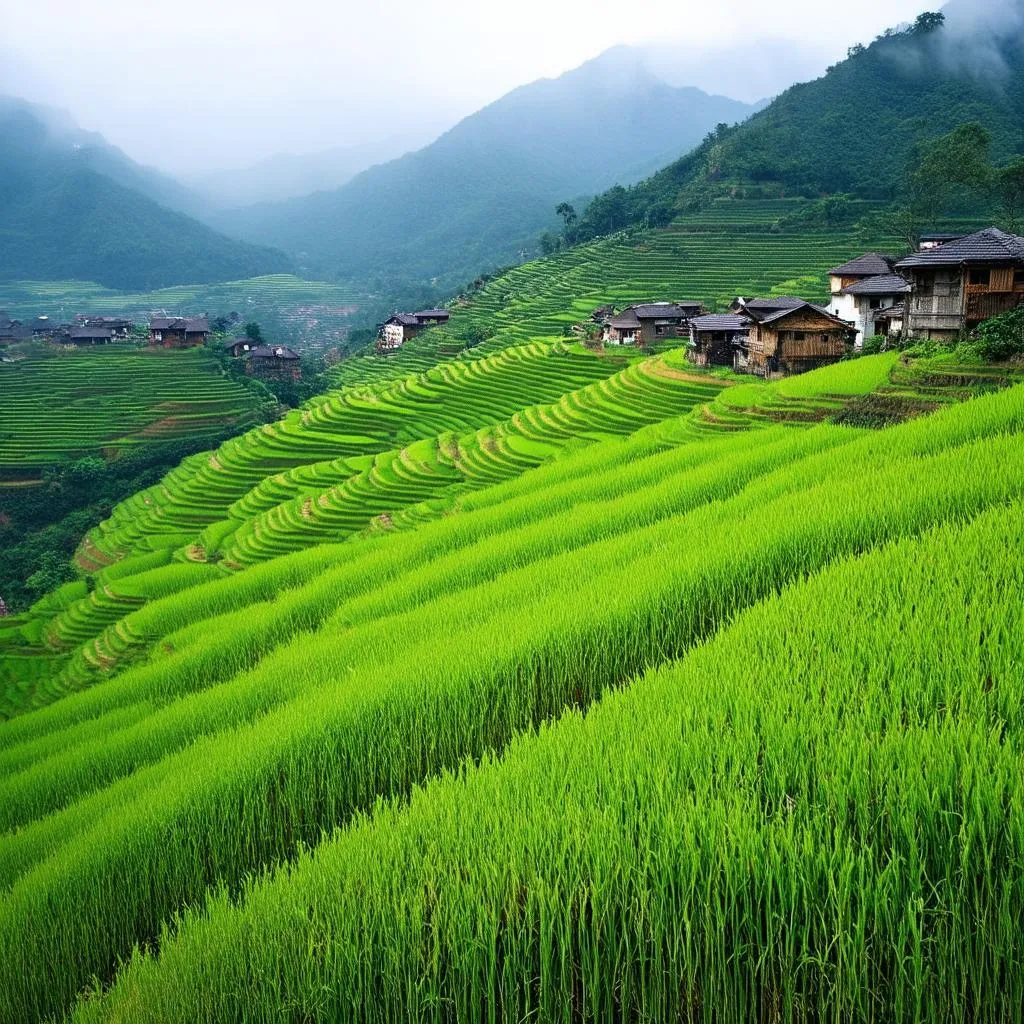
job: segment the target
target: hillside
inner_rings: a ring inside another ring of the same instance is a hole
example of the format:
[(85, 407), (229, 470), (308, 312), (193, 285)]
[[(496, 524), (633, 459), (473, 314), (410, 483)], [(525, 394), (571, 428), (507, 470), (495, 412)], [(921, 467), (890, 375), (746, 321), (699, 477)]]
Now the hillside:
[(426, 148), (361, 174), (343, 188), (298, 200), (216, 215), (212, 222), (227, 232), (295, 254), (303, 266), (337, 276), (457, 285), (486, 269), (516, 260), (524, 248), (534, 248), (538, 233), (554, 224), (554, 207), (560, 199), (597, 191), (619, 181), (632, 181), (650, 169), (651, 161), (694, 146), (714, 124), (742, 119), (754, 108), (692, 89), (668, 87), (644, 70), (635, 54), (612, 52), (554, 80), (542, 80), (520, 88), (468, 118)]
[[(1024, 392), (1005, 371), (870, 356), (736, 397), (728, 380), (688, 373), (677, 352), (630, 361), (539, 343), (387, 384), (348, 389), (185, 464), (158, 487), (126, 503), (80, 553), (94, 584), (70, 584), (0, 634), (23, 681), (5, 700), (38, 707), (1, 725), (0, 1014), (11, 1021), (62, 1013), (95, 975), (114, 989), (78, 1002), (77, 1020), (271, 1020), (283, 1005), (308, 1005), (310, 1019), (417, 1019), (439, 997), (475, 1020), (484, 1002), (511, 1017), (561, 1015), (592, 963), (594, 1005), (656, 1006), (658, 1020), (729, 991), (759, 1007), (773, 978), (814, 1015), (899, 1017), (899, 1005), (925, 1006), (930, 1020), (962, 1014), (963, 945), (955, 930), (934, 932), (915, 974), (903, 970), (903, 950), (931, 917), (971, 923), (977, 985), (1014, 985), (1015, 925), (989, 928), (1016, 882), (1017, 834), (992, 810), (1018, 801), (1019, 603), (992, 598), (1021, 586), (1013, 539), (1024, 523), (1019, 448)], [(977, 865), (985, 883), (965, 888), (949, 843), (984, 822), (992, 849)], [(886, 399), (896, 425), (884, 431), (831, 424), (870, 397)], [(34, 643), (77, 652), (61, 676), (29, 681)], [(740, 929), (727, 962), (705, 941), (679, 945), (674, 921), (692, 919), (700, 936)], [(848, 902), (822, 910), (852, 879), (871, 895), (856, 930), (841, 926)], [(622, 941), (661, 961), (684, 988), (637, 977)], [(767, 917), (761, 896), (783, 857), (792, 876)], [(130, 956), (180, 910), (185, 916), (161, 939), (159, 960)], [(825, 963), (839, 935), (852, 972), (840, 984)], [(551, 919), (577, 954), (562, 960), (541, 936)], [(954, 764), (982, 765), (965, 793)], [(638, 893), (658, 893), (657, 928)], [(570, 908), (601, 898), (594, 921)], [(602, 937), (608, 914), (621, 943)], [(886, 868), (915, 855), (915, 871)]]
[(722, 131), (625, 194), (613, 193), (598, 198), (581, 222), (576, 237), (585, 239), (631, 223), (645, 223), (653, 209), (688, 210), (721, 195), (803, 196), (848, 193), (862, 198), (891, 201), (900, 191), (916, 144), (942, 136), (962, 123), (979, 122), (992, 134), (992, 158), (999, 164), (1024, 151), (1024, 6), (1017, 2), (991, 10), (987, 18), (971, 4), (962, 1), (945, 6), (946, 24), (934, 31), (902, 30), (879, 38), (830, 69), (821, 79), (790, 87), (765, 108), (734, 129)]
[(173, 211), (159, 202), (183, 202), (180, 186), (144, 168), (135, 167), (120, 152), (55, 126), (52, 113), (47, 116), (29, 104), (4, 98), (0, 103), (0, 132), (5, 142), (0, 152), (0, 278), (5, 281), (71, 279), (97, 282), (112, 288), (142, 290), (176, 284), (232, 280), (291, 270), (291, 262), (278, 251), (229, 239), (181, 213)]

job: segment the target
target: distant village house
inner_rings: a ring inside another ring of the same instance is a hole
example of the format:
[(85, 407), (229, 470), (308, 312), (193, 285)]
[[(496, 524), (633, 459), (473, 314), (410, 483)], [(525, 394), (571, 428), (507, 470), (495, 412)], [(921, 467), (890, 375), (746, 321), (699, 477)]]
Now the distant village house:
[(603, 339), (606, 344), (623, 345), (648, 345), (663, 339), (687, 337), (689, 329), (688, 324), (690, 319), (706, 312), (700, 302), (655, 302), (631, 305), (620, 313), (606, 318), (604, 325)]
[(60, 338), (76, 346), (84, 346), (108, 344), (114, 340), (112, 328), (100, 326), (73, 326), (65, 337)]
[(748, 321), (747, 339), (735, 352), (734, 369), (767, 378), (801, 373), (841, 360), (852, 348), (856, 333), (854, 325), (835, 316), (823, 307), (792, 297), (781, 297), (774, 299), (739, 300), (735, 305), (739, 315)]
[(5, 311), (0, 311), (0, 345), (5, 345), (12, 342), (30, 340), (32, 336), (32, 328), (24, 324), (20, 320), (10, 318)]
[(413, 313), (395, 313), (381, 324), (378, 329), (377, 350), (383, 352), (396, 350), (428, 327), (447, 323), (450, 317), (449, 311), (444, 309), (428, 309)]
[(247, 366), (249, 372), (256, 376), (279, 379), (284, 378), (301, 379), (301, 360), (299, 354), (289, 348), (282, 346), (257, 345), (249, 350)]
[(177, 317), (152, 317), (150, 323), (149, 340), (151, 345), (160, 346), (170, 349), (196, 347), (206, 343), (210, 330), (208, 318), (204, 316), (191, 318)]
[(1024, 305), (1024, 236), (1014, 235), (993, 227), (939, 245), (921, 249), (897, 264), (896, 269), (910, 279), (912, 287), (907, 314), (906, 330), (913, 337), (940, 340), (952, 340), (987, 319)]
[(231, 339), (226, 346), (226, 350), (233, 358), (242, 358), (248, 355), (254, 348), (259, 347), (259, 343), (247, 337)]
[(79, 315), (76, 319), (75, 327), (87, 327), (106, 328), (110, 330), (112, 339), (125, 340), (129, 338), (134, 327), (134, 322), (126, 317)]
[(901, 302), (910, 291), (910, 285), (904, 278), (894, 272), (891, 261), (876, 253), (867, 253), (830, 271), (831, 309), (838, 318), (854, 323), (856, 329), (855, 348), (861, 348), (866, 337), (889, 333), (893, 320), (883, 313)]

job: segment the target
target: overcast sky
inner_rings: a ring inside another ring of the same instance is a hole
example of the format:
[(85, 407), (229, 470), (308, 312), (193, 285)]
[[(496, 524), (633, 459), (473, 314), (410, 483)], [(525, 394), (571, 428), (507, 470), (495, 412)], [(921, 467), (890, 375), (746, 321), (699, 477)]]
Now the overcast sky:
[[(569, 70), (617, 43), (681, 42), (685, 53), (768, 37), (793, 40), (792, 60), (771, 60), (772, 75), (749, 76), (742, 61), (731, 61), (728, 76), (710, 60), (688, 78), (685, 55), (672, 67), (674, 84), (694, 84), (749, 100), (822, 71), (856, 41), (868, 42), (882, 30), (928, 9), (927, 0), (862, 0), (847, 8), (815, 0), (369, 0), (0, 0), (0, 91), (68, 108), (84, 128), (100, 131), (136, 159), (174, 172), (246, 165), (276, 152), (305, 152), (446, 127), (518, 85)], [(841, 8), (857, 16), (831, 16)]]

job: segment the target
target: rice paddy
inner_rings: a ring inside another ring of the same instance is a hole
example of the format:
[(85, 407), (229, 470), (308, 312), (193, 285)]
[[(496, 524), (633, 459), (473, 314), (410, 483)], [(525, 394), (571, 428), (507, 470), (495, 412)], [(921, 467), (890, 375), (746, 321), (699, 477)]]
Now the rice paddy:
[[(480, 291), (443, 332), (428, 332), (394, 358), (353, 360), (330, 394), (184, 462), (157, 485), (125, 502), (79, 548), (82, 576), (0, 627), (0, 654), (14, 682), (0, 701), (0, 1020), (101, 1022), (462, 1021), (1013, 1020), (1024, 999), (1021, 791), (1024, 477), (1024, 393), (1017, 370), (878, 354), (770, 384), (696, 371), (678, 349), (652, 353), (588, 351), (532, 320), (513, 273)], [(456, 341), (493, 288), (502, 338), (461, 352)]]

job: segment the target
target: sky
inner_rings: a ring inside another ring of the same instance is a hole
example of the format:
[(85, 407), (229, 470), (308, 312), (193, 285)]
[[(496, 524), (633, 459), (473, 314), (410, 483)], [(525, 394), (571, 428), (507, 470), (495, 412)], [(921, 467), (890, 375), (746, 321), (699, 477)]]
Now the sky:
[[(412, 0), (65, 0), (0, 0), (0, 92), (69, 109), (83, 128), (98, 131), (138, 161), (178, 174), (245, 166), (279, 152), (303, 153), (400, 136), (430, 137), (517, 86), (542, 77), (555, 77), (617, 44), (650, 45), (656, 69), (676, 85), (691, 84), (751, 101), (821, 73), (855, 42), (868, 42), (885, 28), (913, 18), (928, 6), (927, 0), (857, 0), (856, 18), (828, 16), (841, 8), (820, 0)], [(772, 60), (763, 63), (751, 54), (751, 41), (772, 41)], [(730, 46), (742, 46), (739, 59), (728, 57)]]

